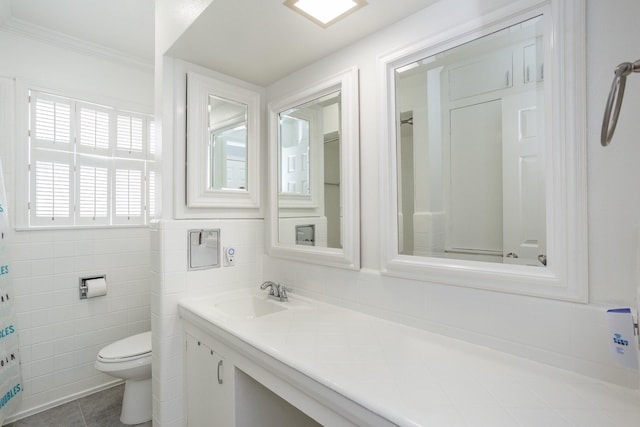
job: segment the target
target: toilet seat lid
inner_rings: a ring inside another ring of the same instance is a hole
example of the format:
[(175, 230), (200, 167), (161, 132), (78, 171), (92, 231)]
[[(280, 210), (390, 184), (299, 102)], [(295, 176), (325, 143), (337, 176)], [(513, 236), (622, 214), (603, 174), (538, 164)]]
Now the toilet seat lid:
[(129, 358), (146, 354), (151, 352), (151, 332), (149, 331), (143, 333), (124, 338), (106, 346), (99, 352), (98, 357), (104, 359), (118, 359)]

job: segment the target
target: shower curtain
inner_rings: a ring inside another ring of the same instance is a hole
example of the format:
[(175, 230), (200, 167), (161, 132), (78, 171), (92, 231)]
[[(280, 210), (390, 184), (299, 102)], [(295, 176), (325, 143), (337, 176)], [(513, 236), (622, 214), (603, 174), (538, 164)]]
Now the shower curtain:
[(9, 226), (6, 194), (4, 176), (0, 162), (0, 426), (4, 423), (5, 419), (15, 411), (21, 401), (23, 388), (21, 374), (18, 337), (15, 322), (14, 294), (12, 286), (12, 275), (13, 269), (10, 261), (8, 241), (9, 235)]

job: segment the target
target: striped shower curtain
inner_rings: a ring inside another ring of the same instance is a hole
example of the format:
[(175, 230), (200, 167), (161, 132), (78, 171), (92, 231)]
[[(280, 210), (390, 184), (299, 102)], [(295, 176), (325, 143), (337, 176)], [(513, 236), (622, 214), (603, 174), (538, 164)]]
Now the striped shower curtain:
[(3, 171), (0, 163), (0, 425), (2, 425), (7, 417), (13, 413), (20, 403), (23, 389), (20, 364), (18, 335), (15, 325), (15, 317), (14, 296), (12, 284), (12, 275), (13, 269), (10, 261), (8, 241), (9, 235), (9, 227), (6, 192)]

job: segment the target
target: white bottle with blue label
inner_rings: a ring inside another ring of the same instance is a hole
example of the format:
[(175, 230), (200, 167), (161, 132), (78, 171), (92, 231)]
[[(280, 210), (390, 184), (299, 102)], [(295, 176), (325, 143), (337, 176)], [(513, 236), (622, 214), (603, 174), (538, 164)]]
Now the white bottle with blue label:
[(609, 339), (609, 344), (612, 356), (615, 361), (626, 367), (639, 370), (638, 353), (638, 338), (636, 335), (636, 326), (630, 308), (621, 308), (619, 309), (612, 309), (607, 311), (607, 322), (610, 334)]

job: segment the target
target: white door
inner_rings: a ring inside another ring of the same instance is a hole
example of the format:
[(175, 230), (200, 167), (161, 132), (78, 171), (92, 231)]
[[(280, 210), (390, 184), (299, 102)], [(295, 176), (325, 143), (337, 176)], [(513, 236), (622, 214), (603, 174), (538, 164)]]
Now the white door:
[(450, 110), (450, 197), (448, 245), (448, 251), (464, 254), (490, 255), (499, 256), (502, 252), (503, 241), (502, 206), (503, 189), (502, 191), (501, 103), (499, 99)]
[(538, 256), (546, 254), (545, 200), (544, 159), (542, 149), (544, 133), (542, 107), (542, 103), (535, 91), (531, 92), (516, 94), (503, 98), (503, 180), (504, 262), (528, 265), (541, 265)]

